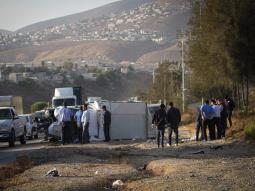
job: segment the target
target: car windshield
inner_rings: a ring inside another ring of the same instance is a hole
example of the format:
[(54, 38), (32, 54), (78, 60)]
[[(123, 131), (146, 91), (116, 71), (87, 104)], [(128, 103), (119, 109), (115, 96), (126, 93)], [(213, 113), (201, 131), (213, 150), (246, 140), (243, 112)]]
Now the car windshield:
[(40, 118), (40, 119), (44, 118), (45, 114), (45, 112), (36, 112), (35, 115), (35, 117)]
[(56, 107), (63, 106), (63, 103), (66, 102), (67, 106), (74, 106), (75, 104), (75, 99), (71, 98), (67, 98), (69, 99), (57, 99), (53, 100), (53, 106)]
[(7, 119), (12, 119), (11, 111), (8, 109), (1, 109), (0, 112), (0, 120)]

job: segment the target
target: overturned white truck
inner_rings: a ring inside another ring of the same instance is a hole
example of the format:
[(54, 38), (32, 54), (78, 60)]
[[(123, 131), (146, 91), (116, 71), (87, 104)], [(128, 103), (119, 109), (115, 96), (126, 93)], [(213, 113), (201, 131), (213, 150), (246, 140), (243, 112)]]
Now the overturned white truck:
[[(143, 102), (104, 102), (104, 105), (106, 105), (108, 110), (111, 111), (112, 116), (112, 120), (110, 130), (110, 136), (112, 140), (127, 139), (143, 139), (155, 137), (156, 133), (155, 129), (152, 128), (151, 123), (153, 112), (160, 106), (156, 105), (148, 105)], [(99, 102), (94, 102), (89, 105), (89, 108), (91, 116), (91, 120), (89, 130), (90, 135), (93, 140), (103, 140), (104, 139), (103, 126), (103, 115), (100, 106)], [(49, 135), (56, 138), (61, 138), (61, 127), (59, 123), (55, 121), (49, 128)], [(97, 137), (96, 139), (93, 137)]]

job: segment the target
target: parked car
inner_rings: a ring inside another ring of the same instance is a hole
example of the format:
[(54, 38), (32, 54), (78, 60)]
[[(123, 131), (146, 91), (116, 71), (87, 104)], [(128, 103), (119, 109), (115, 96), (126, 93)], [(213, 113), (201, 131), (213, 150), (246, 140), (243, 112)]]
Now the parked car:
[(35, 138), (36, 140), (38, 137), (38, 132), (37, 127), (33, 121), (33, 118), (31, 114), (27, 114), (25, 115), (20, 115), (20, 118), (24, 120), (25, 121), (26, 131), (26, 137), (31, 140), (31, 139)]
[(45, 110), (43, 110), (35, 112), (34, 117), (35, 115), (35, 119), (34, 120), (38, 130), (41, 131), (43, 131), (48, 128), (51, 123), (45, 115), (46, 110), (45, 112)]
[(12, 107), (0, 107), (0, 142), (9, 142), (9, 146), (11, 147), (15, 146), (15, 142), (18, 137), (19, 139), (21, 144), (26, 144), (26, 140), (25, 138), (26, 132), (26, 128), (22, 119), (19, 118), (16, 113), (14, 108)]

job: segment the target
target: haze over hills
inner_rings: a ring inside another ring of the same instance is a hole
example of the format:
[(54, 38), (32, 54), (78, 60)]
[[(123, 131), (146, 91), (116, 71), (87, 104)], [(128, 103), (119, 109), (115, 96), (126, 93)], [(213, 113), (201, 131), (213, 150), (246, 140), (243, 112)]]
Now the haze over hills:
[[(176, 44), (177, 31), (186, 28), (191, 14), (191, 10), (186, 0), (123, 0), (118, 2), (113, 3), (91, 10), (80, 13), (33, 24), (8, 35), (0, 33), (0, 62), (32, 62), (39, 63), (44, 60), (50, 60), (56, 62), (63, 62), (68, 59), (73, 61), (82, 60), (98, 59), (102, 62), (107, 62), (118, 63), (124, 61), (147, 63), (154, 62), (162, 57), (176, 60), (176, 50), (177, 47), (169, 48)], [(168, 53), (161, 52), (176, 49)]]

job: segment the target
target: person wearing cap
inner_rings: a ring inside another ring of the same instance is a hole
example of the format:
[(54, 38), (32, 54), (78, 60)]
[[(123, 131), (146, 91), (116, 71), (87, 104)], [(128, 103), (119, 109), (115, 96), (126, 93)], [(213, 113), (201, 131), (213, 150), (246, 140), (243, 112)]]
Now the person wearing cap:
[(67, 143), (71, 143), (72, 142), (71, 131), (71, 123), (72, 113), (70, 109), (68, 107), (67, 109), (67, 104), (65, 101), (63, 104), (64, 107), (59, 110), (59, 121), (61, 122), (62, 128), (62, 143), (63, 145)]
[(181, 116), (180, 112), (178, 108), (174, 107), (173, 102), (170, 102), (169, 105), (170, 107), (167, 112), (167, 121), (169, 125), (169, 144), (171, 147), (172, 141), (172, 132), (174, 131), (176, 139), (176, 145), (178, 145), (178, 128), (181, 121)]
[(158, 149), (160, 146), (160, 144), (163, 149), (164, 145), (164, 137), (166, 121), (166, 113), (165, 106), (166, 105), (162, 104), (161, 103), (160, 108), (157, 112), (157, 121), (156, 119), (157, 123), (157, 128), (158, 130), (157, 135), (157, 139)]

